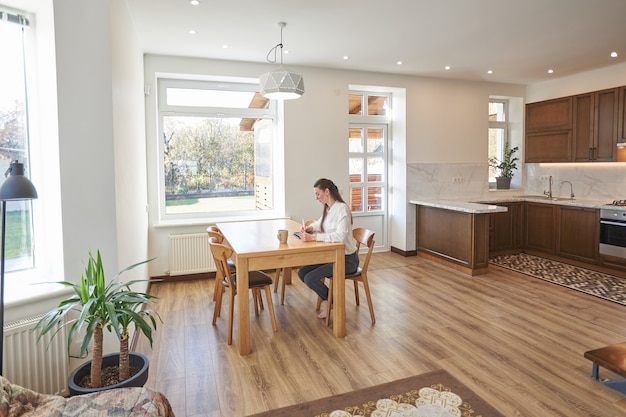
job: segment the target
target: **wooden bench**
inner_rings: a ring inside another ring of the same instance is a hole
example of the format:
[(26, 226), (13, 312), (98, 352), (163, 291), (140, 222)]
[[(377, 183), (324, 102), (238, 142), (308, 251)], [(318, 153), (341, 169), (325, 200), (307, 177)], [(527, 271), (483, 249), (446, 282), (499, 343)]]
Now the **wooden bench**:
[[(588, 351), (584, 353), (584, 357), (592, 361), (592, 378), (599, 380), (599, 365), (621, 376), (626, 378), (626, 343), (620, 343), (593, 350)], [(626, 379), (621, 380), (603, 380), (602, 382), (606, 385), (621, 392), (626, 394)]]

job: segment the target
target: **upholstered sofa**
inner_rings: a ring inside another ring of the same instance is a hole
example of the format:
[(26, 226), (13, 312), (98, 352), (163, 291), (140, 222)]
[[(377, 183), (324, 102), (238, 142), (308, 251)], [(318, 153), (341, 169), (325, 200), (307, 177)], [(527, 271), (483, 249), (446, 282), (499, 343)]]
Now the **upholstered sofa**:
[(0, 376), (0, 417), (60, 417), (64, 416), (73, 417), (83, 416), (136, 417), (174, 417), (170, 404), (165, 396), (148, 388), (126, 388), (114, 389), (91, 394), (80, 395), (68, 398), (56, 395), (41, 394), (9, 382), (6, 378)]

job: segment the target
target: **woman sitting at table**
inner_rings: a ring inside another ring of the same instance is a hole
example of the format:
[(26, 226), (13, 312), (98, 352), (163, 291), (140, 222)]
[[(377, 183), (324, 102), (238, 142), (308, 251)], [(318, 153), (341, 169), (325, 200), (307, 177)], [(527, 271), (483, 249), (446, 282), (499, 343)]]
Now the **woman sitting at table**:
[[(341, 196), (337, 187), (331, 180), (323, 178), (316, 181), (314, 185), (315, 198), (323, 205), (322, 217), (307, 226), (302, 225), (300, 237), (304, 241), (341, 242), (345, 244), (345, 274), (355, 273), (358, 267), (359, 260), (354, 239), (352, 233), (352, 217), (350, 209)], [(322, 319), (326, 318), (328, 294), (328, 289), (323, 280), (333, 276), (333, 263), (303, 266), (298, 270), (298, 277), (321, 298), (322, 302), (318, 318)]]

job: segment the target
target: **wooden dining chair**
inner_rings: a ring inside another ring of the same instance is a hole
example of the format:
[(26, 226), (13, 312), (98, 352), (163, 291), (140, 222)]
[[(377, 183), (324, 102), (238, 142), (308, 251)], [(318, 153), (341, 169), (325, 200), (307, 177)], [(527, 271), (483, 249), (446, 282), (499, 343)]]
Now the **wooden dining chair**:
[[(274, 282), (274, 293), (276, 293), (280, 282), (281, 289), (280, 300), (280, 304), (283, 305), (285, 296), (286, 278), (284, 275), (285, 271), (281, 268), (276, 270)], [(305, 226), (308, 226), (315, 221), (312, 219), (310, 219), (305, 222)], [(282, 280), (281, 278), (282, 275)]]
[[(363, 262), (354, 274), (345, 274), (345, 280), (352, 280), (354, 284), (355, 298), (356, 306), (360, 305), (360, 301), (358, 284), (360, 281), (363, 285), (369, 309), (372, 324), (375, 324), (375, 317), (367, 275), (368, 267), (375, 243), (374, 238), (375, 232), (365, 228), (354, 228), (353, 235), (356, 241), (356, 250), (358, 254), (362, 245), (366, 246), (368, 250)], [(329, 278), (329, 292), (326, 315), (326, 325), (329, 326), (330, 322), (330, 312), (332, 304), (333, 294), (333, 289), (332, 280)], [(318, 297), (317, 307), (319, 311), (322, 299)]]
[[(217, 268), (219, 272), (224, 278), (221, 285), (225, 288), (229, 290), (228, 339), (228, 345), (232, 344), (235, 296), (237, 295), (237, 284), (236, 273), (232, 272), (228, 265), (228, 260), (232, 254), (232, 249), (224, 244), (218, 242), (218, 238), (212, 237), (209, 240), (210, 248)], [(277, 332), (277, 327), (271, 295), (272, 278), (263, 272), (259, 271), (249, 271), (248, 275), (249, 283), (249, 288), (253, 295), (253, 299), (260, 297), (261, 289), (265, 291), (268, 309), (272, 324), (273, 332)], [(222, 303), (223, 291), (216, 292), (217, 297), (214, 308), (213, 320), (212, 324), (216, 325), (217, 318), (221, 309)], [(255, 300), (255, 315), (258, 316), (258, 311)]]

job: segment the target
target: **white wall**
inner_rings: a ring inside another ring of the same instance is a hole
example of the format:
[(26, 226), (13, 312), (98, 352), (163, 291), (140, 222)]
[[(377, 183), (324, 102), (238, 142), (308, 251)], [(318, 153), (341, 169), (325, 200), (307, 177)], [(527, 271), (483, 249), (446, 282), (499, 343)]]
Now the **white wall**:
[[(489, 95), (523, 96), (524, 86), (447, 80), (361, 72), (299, 67), (293, 69), (304, 74), (306, 92), (299, 100), (285, 101), (285, 171), (286, 215), (296, 219), (320, 217), (321, 209), (313, 196), (312, 185), (320, 176), (333, 179), (345, 195), (348, 188), (348, 174), (346, 134), (348, 125), (347, 96), (350, 85), (382, 86), (406, 93), (406, 112), (397, 121), (397, 141), (392, 144), (393, 159), (397, 166), (393, 167), (393, 197), (391, 225), (391, 245), (402, 250), (410, 250), (407, 239), (407, 227), (410, 240), (414, 238), (407, 223), (415, 220), (407, 201), (414, 196), (406, 194), (409, 188), (406, 164), (419, 162), (464, 163), (483, 164), (486, 172), (487, 141), (487, 108)], [(161, 275), (168, 270), (167, 237), (170, 233), (203, 232), (207, 224), (198, 224), (179, 226), (158, 226), (157, 194), (156, 131), (156, 94), (151, 94), (146, 100), (146, 120), (150, 213), (150, 242), (151, 252), (160, 256), (151, 266), (150, 275)], [(222, 76), (256, 77), (272, 67), (260, 64), (146, 55), (145, 60), (145, 78), (152, 91), (157, 91), (154, 82), (157, 73), (180, 73)]]

